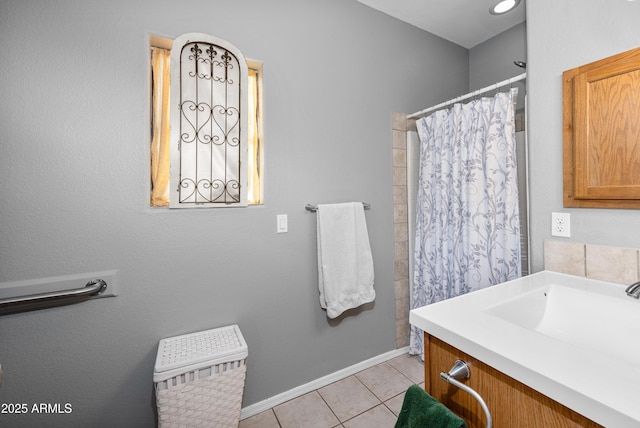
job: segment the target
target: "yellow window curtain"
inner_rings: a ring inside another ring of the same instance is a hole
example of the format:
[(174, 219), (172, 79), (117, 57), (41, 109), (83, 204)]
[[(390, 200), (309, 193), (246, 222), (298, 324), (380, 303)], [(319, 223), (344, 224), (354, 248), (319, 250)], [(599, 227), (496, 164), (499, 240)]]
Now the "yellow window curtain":
[(248, 69), (248, 92), (249, 96), (248, 105), (249, 114), (248, 123), (248, 187), (247, 200), (248, 204), (261, 204), (261, 193), (260, 177), (261, 173), (260, 146), (258, 114), (258, 78), (257, 71), (253, 69)]
[(153, 93), (152, 120), (151, 163), (151, 182), (152, 186), (151, 197), (151, 206), (168, 206), (169, 202), (170, 134), (169, 96), (170, 92), (170, 50), (153, 47), (151, 60), (152, 64)]

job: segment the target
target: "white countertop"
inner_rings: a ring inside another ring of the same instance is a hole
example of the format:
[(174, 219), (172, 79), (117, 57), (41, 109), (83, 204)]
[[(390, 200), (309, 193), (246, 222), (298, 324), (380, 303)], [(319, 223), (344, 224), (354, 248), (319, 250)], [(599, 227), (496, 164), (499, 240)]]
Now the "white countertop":
[[(613, 428), (640, 427), (640, 361), (634, 362), (572, 344), (521, 326), (485, 312), (486, 309), (540, 287), (555, 284), (586, 288), (600, 287), (609, 289), (604, 294), (619, 293), (622, 299), (632, 299), (624, 294), (625, 285), (605, 282), (547, 271), (543, 271), (535, 274), (410, 311), (410, 323), (509, 376), (602, 425)], [(616, 313), (594, 313), (593, 317), (616, 317)], [(630, 335), (628, 340), (639, 341), (640, 337)]]

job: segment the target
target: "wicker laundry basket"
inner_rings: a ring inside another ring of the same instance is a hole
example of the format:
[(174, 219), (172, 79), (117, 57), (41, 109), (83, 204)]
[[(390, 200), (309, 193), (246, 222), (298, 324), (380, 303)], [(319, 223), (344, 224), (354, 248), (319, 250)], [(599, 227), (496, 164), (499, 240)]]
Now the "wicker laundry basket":
[(163, 339), (160, 341), (154, 371), (154, 379), (159, 426), (163, 428), (176, 427), (238, 427), (246, 372), (247, 346), (237, 324), (210, 330)]

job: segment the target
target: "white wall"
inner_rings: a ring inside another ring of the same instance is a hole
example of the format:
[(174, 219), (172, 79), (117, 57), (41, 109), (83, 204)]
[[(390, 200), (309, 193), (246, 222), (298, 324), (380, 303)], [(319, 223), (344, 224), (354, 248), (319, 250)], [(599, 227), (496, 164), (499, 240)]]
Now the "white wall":
[(534, 272), (543, 268), (543, 241), (550, 238), (551, 212), (568, 212), (571, 216), (571, 241), (589, 243), (633, 247), (640, 247), (640, 214), (637, 210), (573, 209), (563, 208), (562, 195), (562, 72), (566, 70), (640, 46), (640, 33), (637, 26), (640, 21), (640, 2), (629, 2), (625, 0), (556, 0), (552, 5), (543, 1), (528, 1), (527, 6), (529, 147), (530, 151), (532, 218), (531, 216), (533, 268)]
[[(0, 391), (0, 403), (71, 403), (74, 412), (63, 415), (1, 415), (1, 424), (12, 426), (154, 426), (152, 372), (159, 338), (238, 323), (250, 347), (244, 406), (395, 348), (395, 320), (392, 191), (391, 112), (412, 112), (468, 89), (468, 51), (361, 5), (354, 0), (124, 1), (4, 0), (0, 5), (0, 75), (2, 79), (0, 181), (0, 282), (111, 269), (119, 269), (119, 297), (0, 318), (0, 361), (5, 372)], [(265, 206), (244, 209), (175, 211), (148, 208), (148, 33), (173, 37), (192, 31), (210, 33), (233, 43), (249, 58), (264, 61), (265, 141)], [(304, 210), (305, 204), (350, 201), (367, 201), (373, 206), (367, 217), (375, 265), (377, 300), (370, 308), (330, 323), (318, 303), (315, 243), (315, 216)], [(289, 234), (276, 234), (276, 214), (289, 214)]]

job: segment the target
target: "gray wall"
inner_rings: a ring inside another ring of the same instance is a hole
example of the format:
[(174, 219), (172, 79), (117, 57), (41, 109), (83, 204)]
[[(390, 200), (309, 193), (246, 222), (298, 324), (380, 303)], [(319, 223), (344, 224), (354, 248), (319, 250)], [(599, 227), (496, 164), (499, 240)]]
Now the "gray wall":
[[(469, 90), (474, 91), (521, 74), (527, 70), (516, 66), (513, 62), (517, 60), (527, 62), (526, 21), (495, 36), (488, 40), (469, 49)], [(526, 81), (522, 80), (511, 84), (519, 90), (515, 109), (519, 111), (525, 108)], [(499, 90), (504, 91), (506, 87), (503, 87)], [(487, 95), (494, 94), (491, 90)]]
[(497, 35), (486, 41), (475, 46), (469, 50), (469, 86), (470, 92), (518, 75), (526, 71), (514, 65), (515, 60), (527, 62), (526, 21)]
[[(469, 77), (467, 50), (381, 14), (354, 1), (335, 0), (143, 1), (5, 1), (0, 2), (0, 74), (2, 78), (0, 182), (0, 282), (118, 268), (119, 297), (0, 318), (0, 360), (5, 371), (0, 393), (1, 403), (71, 403), (74, 412), (66, 415), (1, 415), (3, 426), (154, 426), (152, 374), (157, 344), (161, 338), (235, 323), (239, 324), (249, 346), (248, 375), (243, 405), (249, 405), (396, 347), (393, 266), (391, 112), (412, 112), (466, 91)], [(244, 209), (173, 211), (148, 208), (148, 33), (173, 37), (191, 31), (209, 33), (232, 42), (250, 58), (264, 61), (265, 143), (265, 206)], [(377, 299), (372, 307), (330, 323), (318, 303), (314, 215), (304, 211), (304, 205), (354, 200), (372, 203), (367, 218), (375, 265)], [(276, 214), (289, 214), (289, 234), (276, 234)]]
[(640, 214), (637, 210), (573, 209), (563, 208), (562, 195), (562, 71), (640, 46), (640, 33), (637, 26), (640, 21), (640, 3), (620, 0), (585, 0), (578, 2), (570, 0), (557, 0), (551, 8), (546, 2), (536, 1), (527, 2), (528, 76), (528, 113), (531, 186), (532, 258), (534, 271), (543, 269), (543, 241), (550, 238), (551, 212), (567, 212), (571, 214), (571, 237), (569, 241), (640, 248)]

